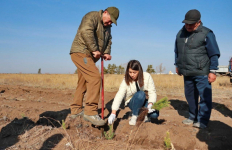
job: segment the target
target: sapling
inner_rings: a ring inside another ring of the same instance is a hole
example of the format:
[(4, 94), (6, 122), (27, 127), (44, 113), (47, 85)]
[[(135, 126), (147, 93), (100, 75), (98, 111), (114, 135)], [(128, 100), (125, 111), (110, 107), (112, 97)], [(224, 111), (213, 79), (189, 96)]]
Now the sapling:
[(114, 135), (113, 128), (113, 124), (109, 125), (107, 126), (109, 126), (109, 130), (107, 131), (108, 132), (104, 131), (104, 135), (107, 140), (109, 140), (113, 139)]
[(169, 102), (167, 97), (165, 97), (161, 99), (160, 100), (153, 104), (152, 109), (158, 110), (158, 111), (165, 107), (168, 107), (170, 103), (170, 100)]
[(66, 129), (66, 127), (65, 122), (66, 121), (62, 120), (62, 127), (65, 131)]
[(26, 117), (24, 113), (21, 114), (22, 118), (25, 118)]
[[(155, 103), (153, 105), (151, 108), (156, 110), (159, 111), (163, 108), (166, 107), (168, 107), (170, 103), (171, 102), (169, 102), (167, 97), (165, 97), (161, 99)], [(148, 111), (148, 109), (143, 107), (143, 108), (140, 109), (140, 113), (137, 119), (137, 126), (139, 126), (142, 122), (144, 119), (146, 115), (147, 117)]]
[(165, 147), (166, 149), (170, 149), (171, 147), (171, 143), (170, 134), (168, 130), (166, 133), (166, 137), (164, 137), (164, 141)]

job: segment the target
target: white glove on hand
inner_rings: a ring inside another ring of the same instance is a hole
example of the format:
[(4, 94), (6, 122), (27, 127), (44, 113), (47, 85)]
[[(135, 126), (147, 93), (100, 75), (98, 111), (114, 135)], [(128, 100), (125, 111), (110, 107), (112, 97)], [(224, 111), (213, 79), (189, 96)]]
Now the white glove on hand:
[(155, 111), (155, 109), (150, 108), (154, 105), (150, 103), (150, 105), (149, 103), (147, 107), (148, 109), (148, 113), (151, 113)]
[(116, 117), (116, 115), (115, 114), (111, 114), (108, 119), (108, 123), (111, 124), (112, 124)]

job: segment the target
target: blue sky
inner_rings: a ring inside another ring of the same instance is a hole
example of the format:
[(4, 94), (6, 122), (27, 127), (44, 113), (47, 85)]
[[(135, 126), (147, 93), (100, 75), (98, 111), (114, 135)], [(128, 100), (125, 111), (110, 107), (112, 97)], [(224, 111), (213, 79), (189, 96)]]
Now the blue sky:
[[(97, 11), (112, 6), (118, 7), (120, 11), (120, 15), (118, 21), (118, 27), (113, 24), (112, 31), (112, 60), (105, 62), (105, 68), (109, 63), (119, 65), (127, 63), (130, 59), (136, 59), (140, 61), (145, 71), (148, 65), (153, 65), (154, 70), (161, 62), (166, 69), (166, 72), (175, 70), (174, 61), (174, 48), (175, 36), (184, 24), (182, 22), (187, 11), (191, 9), (197, 9), (201, 12), (203, 25), (213, 30), (215, 34), (221, 52), (221, 56), (219, 60), (219, 65), (227, 65), (232, 52), (231, 44), (232, 44), (232, 0), (196, 0), (192, 1), (180, 0), (149, 0), (129, 0), (113, 0), (105, 1), (101, 0), (97, 1), (91, 0), (80, 1), (76, 0), (46, 0), (42, 1), (38, 0), (0, 0), (0, 73), (37, 73), (39, 68), (41, 68), (42, 73), (74, 73), (76, 67), (72, 62), (69, 53), (71, 45), (83, 16), (90, 11)], [(100, 66), (100, 61), (95, 65)]]

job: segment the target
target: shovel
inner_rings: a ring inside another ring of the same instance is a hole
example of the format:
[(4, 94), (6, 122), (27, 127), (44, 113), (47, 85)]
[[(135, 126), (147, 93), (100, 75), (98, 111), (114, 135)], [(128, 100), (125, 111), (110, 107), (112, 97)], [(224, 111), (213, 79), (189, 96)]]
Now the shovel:
[(104, 63), (103, 58), (104, 58), (102, 54), (101, 57), (101, 72), (102, 86), (101, 94), (102, 104), (102, 108), (101, 113), (102, 111), (101, 118), (104, 119)]

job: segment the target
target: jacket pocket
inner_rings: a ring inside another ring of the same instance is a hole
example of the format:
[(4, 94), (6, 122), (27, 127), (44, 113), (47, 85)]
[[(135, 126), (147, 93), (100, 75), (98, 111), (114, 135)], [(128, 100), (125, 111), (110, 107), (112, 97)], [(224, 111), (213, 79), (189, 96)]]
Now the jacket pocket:
[(206, 56), (202, 56), (204, 57), (196, 57), (197, 61), (197, 69), (203, 70), (205, 66), (209, 63), (209, 58)]
[(206, 65), (210, 62), (208, 56), (207, 58), (202, 60), (200, 63), (200, 65), (202, 69), (205, 68)]

